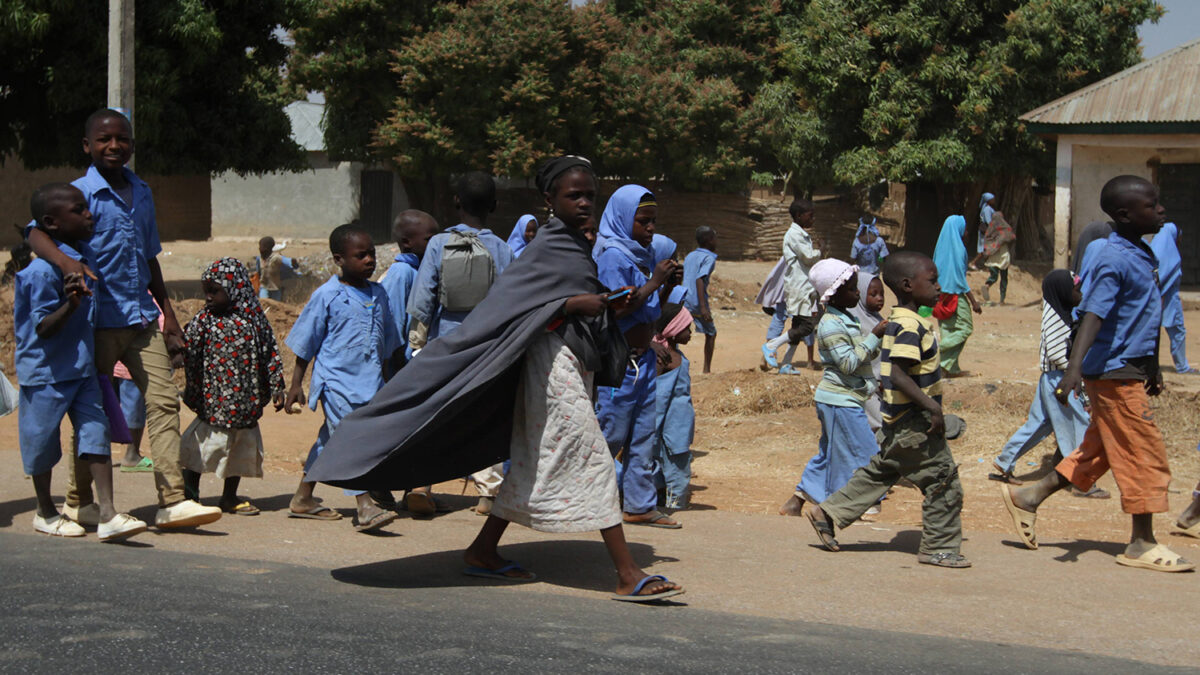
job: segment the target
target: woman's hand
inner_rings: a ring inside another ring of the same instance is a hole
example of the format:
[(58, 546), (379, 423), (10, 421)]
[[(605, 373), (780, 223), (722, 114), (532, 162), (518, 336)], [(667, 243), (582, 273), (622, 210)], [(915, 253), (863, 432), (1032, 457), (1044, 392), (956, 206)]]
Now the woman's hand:
[(676, 262), (672, 259), (667, 259), (662, 261), (656, 266), (650, 281), (656, 287), (660, 286), (673, 276), (678, 266)]

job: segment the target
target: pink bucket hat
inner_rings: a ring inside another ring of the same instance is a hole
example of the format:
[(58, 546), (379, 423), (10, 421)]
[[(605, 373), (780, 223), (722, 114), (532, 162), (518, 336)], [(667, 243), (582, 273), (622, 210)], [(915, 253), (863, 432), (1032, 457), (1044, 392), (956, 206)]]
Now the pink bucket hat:
[(828, 258), (817, 262), (810, 268), (809, 277), (819, 297), (821, 303), (825, 304), (849, 278), (859, 271), (858, 266), (849, 264), (838, 259)]

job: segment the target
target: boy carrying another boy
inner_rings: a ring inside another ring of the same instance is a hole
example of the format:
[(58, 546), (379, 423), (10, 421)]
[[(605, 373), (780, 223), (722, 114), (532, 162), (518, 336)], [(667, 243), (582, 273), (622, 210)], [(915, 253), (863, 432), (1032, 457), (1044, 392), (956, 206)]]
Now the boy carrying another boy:
[(259, 280), (259, 297), (282, 301), (283, 280), (290, 274), (294, 276), (293, 270), (298, 266), (298, 261), (282, 255), (283, 244), (277, 246), (273, 237), (267, 236), (260, 239), (259, 244), (259, 255), (256, 260), (257, 273)]
[(960, 553), (962, 492), (955, 463), (946, 440), (941, 399), (942, 388), (938, 344), (932, 322), (918, 314), (918, 308), (936, 303), (940, 291), (937, 268), (927, 255), (902, 250), (889, 256), (883, 264), (884, 281), (898, 298), (883, 335), (881, 373), (883, 426), (877, 435), (881, 449), (868, 464), (855, 472), (846, 485), (819, 505), (805, 504), (804, 511), (827, 550), (839, 551), (834, 528), (846, 528), (880, 500), (902, 476), (913, 483), (923, 492), (923, 533), (917, 562), (949, 568), (966, 568), (972, 564)]
[[(369, 234), (360, 224), (352, 223), (335, 228), (329, 238), (330, 251), (341, 273), (315, 290), (286, 339), (286, 343), (296, 355), (292, 381), (283, 407), (290, 414), (305, 402), (302, 377), (312, 361), (313, 372), (307, 404), (313, 410), (321, 403), (325, 421), (303, 467), (306, 475), (343, 417), (367, 403), (382, 386), (394, 360), (400, 358), (403, 348), (384, 288), (369, 279), (375, 273), (375, 247)], [(314, 500), (313, 494), (316, 483), (306, 480), (303, 476), (289, 507), (289, 517), (337, 521), (342, 515)], [(377, 530), (393, 521), (397, 515), (375, 505), (365, 491), (346, 490), (345, 494), (356, 496), (357, 504), (356, 531)]]
[[(16, 368), (20, 385), (19, 404), (19, 441), (25, 472), (31, 477), (38, 502), (32, 525), (36, 531), (55, 536), (84, 536), (84, 528), (59, 514), (50, 496), (51, 469), (61, 457), (60, 426), (64, 416), (69, 416), (76, 436), (75, 451), (95, 482), (98, 499), (98, 534), (101, 541), (116, 541), (146, 531), (146, 523), (114, 509), (109, 428), (95, 366), (94, 303), (82, 273), (66, 273), (40, 257), (17, 274), (14, 295), (14, 318), (16, 338)], [(85, 243), (93, 234), (93, 220), (82, 191), (65, 183), (50, 183), (36, 190), (31, 200), (31, 212), (38, 229), (55, 241), (62, 254), (85, 265), (92, 257)]]
[(1196, 566), (1156, 541), (1152, 526), (1153, 514), (1167, 511), (1170, 474), (1165, 446), (1147, 399), (1162, 392), (1162, 375), (1159, 369), (1159, 328), (1162, 310), (1156, 257), (1141, 237), (1157, 232), (1164, 221), (1165, 210), (1158, 200), (1158, 190), (1143, 178), (1125, 175), (1109, 180), (1101, 190), (1101, 207), (1112, 220), (1115, 229), (1097, 255), (1091, 270), (1092, 284), (1078, 309), (1081, 319), (1065, 374), (1054, 392), (1060, 404), (1068, 405), (1070, 395), (1082, 383), (1091, 402), (1091, 421), (1079, 447), (1039, 481), (1014, 489), (1008, 485), (1001, 485), (1002, 498), (1024, 545), (1033, 550), (1038, 546), (1034, 528), (1037, 508), (1048, 496), (1071, 485), (1086, 492), (1111, 468), (1121, 493), (1122, 509), (1132, 517), (1131, 541), (1115, 561), (1123, 565), (1166, 572), (1182, 572)]
[(683, 267), (684, 305), (694, 317), (694, 329), (705, 336), (703, 373), (710, 373), (717, 331), (713, 319), (708, 292), (708, 287), (717, 256), (717, 239), (715, 230), (707, 226), (702, 226), (696, 229), (696, 239), (698, 248), (689, 253), (685, 258)]
[[(154, 524), (163, 529), (200, 526), (220, 519), (221, 510), (186, 498), (180, 460), (179, 398), (172, 376), (172, 366), (183, 367), (183, 334), (170, 302), (156, 256), (161, 250), (152, 195), (148, 185), (125, 166), (134, 154), (133, 126), (122, 113), (107, 108), (92, 113), (85, 123), (84, 151), (90, 154), (92, 163), (86, 174), (72, 183), (82, 191), (94, 220), (94, 233), (90, 243), (95, 271), (62, 252), (41, 229), (27, 229), (29, 243), (37, 254), (67, 274), (82, 274), (100, 280), (95, 297), (95, 369), (102, 375), (112, 375), (116, 361), (122, 361), (146, 400), (146, 422), (159, 505)], [(90, 470), (77, 458), (69, 478), (64, 513), (85, 525), (99, 522), (90, 487)], [(160, 306), (164, 326), (159, 329)]]

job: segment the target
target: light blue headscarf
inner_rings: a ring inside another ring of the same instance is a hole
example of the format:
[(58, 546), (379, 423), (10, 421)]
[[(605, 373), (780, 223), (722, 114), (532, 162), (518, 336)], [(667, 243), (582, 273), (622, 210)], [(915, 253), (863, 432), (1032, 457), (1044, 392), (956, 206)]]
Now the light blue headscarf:
[(1178, 228), (1176, 224), (1168, 221), (1152, 239), (1150, 246), (1158, 260), (1158, 270), (1161, 289), (1165, 291), (1181, 281), (1182, 271), (1182, 262), (1177, 243), (1178, 234)]
[(873, 233), (877, 237), (882, 237), (876, 225), (876, 218), (872, 217), (869, 223), (862, 218), (859, 219), (859, 225), (855, 235), (856, 238), (861, 235), (865, 231)]
[(514, 258), (518, 257), (522, 249), (526, 247), (528, 243), (524, 238), (525, 231), (529, 221), (536, 220), (535, 216), (526, 213), (519, 218), (507, 241), (512, 251)]
[(652, 257), (653, 267), (662, 261), (671, 258), (675, 253), (677, 249), (677, 244), (670, 238), (660, 234), (655, 233), (652, 238), (651, 246), (650, 246)]
[(617, 249), (638, 267), (649, 273), (653, 268), (653, 255), (650, 249), (641, 245), (632, 238), (634, 218), (639, 203), (645, 195), (653, 193), (639, 185), (629, 184), (621, 187), (611, 196), (603, 212), (598, 229), (601, 239), (596, 243), (597, 258), (608, 249)]
[(984, 192), (981, 196), (978, 209), (982, 210), (986, 206), (988, 201), (995, 198), (995, 194), (988, 192)]
[(936, 246), (933, 258), (939, 274), (938, 280), (943, 294), (961, 294), (971, 291), (966, 279), (967, 253), (963, 240), (966, 222), (962, 215), (951, 215), (944, 221)]

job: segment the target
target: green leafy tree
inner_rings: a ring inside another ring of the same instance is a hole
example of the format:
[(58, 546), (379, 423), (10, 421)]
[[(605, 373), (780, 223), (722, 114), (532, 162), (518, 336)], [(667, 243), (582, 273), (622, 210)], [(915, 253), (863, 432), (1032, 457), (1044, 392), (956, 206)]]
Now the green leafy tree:
[[(287, 49), (276, 36), (276, 27), (289, 21), (291, 6), (287, 0), (263, 0), (250, 3), (233, 0), (158, 0), (137, 4), (135, 35), (135, 118), (139, 171), (160, 174), (205, 173), (232, 170), (242, 174), (304, 168), (303, 151), (290, 139), (290, 124), (282, 109), (289, 100), (281, 88)], [(10, 0), (0, 12), (0, 57), (7, 64), (0, 83), (0, 158), (16, 154), (27, 168), (83, 164), (87, 161), (81, 150), (82, 124), (89, 113), (105, 104), (107, 88), (107, 3), (90, 0)]]

